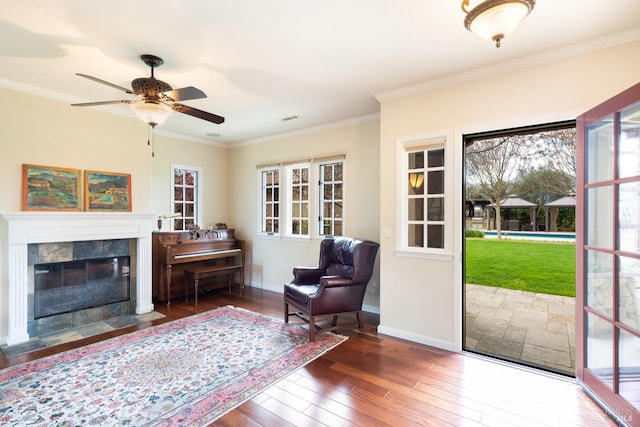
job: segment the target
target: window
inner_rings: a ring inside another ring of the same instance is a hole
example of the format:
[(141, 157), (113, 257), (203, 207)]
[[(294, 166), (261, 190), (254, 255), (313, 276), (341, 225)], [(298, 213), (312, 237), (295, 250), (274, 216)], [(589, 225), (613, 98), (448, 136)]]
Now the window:
[(260, 188), (258, 195), (258, 224), (259, 234), (263, 236), (282, 236), (298, 238), (321, 238), (327, 236), (343, 236), (345, 215), (345, 155), (335, 155), (327, 157), (283, 164), (278, 163), (274, 164), (258, 166), (258, 184)]
[(450, 247), (446, 233), (446, 220), (445, 213), (451, 216), (451, 212), (446, 212), (445, 151), (445, 141), (443, 137), (432, 140), (417, 139), (417, 140), (398, 141), (400, 181), (399, 193), (400, 197), (398, 207), (399, 228), (398, 243), (399, 249), (409, 252), (441, 253)]
[(187, 231), (190, 224), (199, 224), (201, 217), (201, 209), (200, 205), (201, 195), (201, 188), (200, 184), (201, 176), (201, 168), (178, 165), (172, 165), (173, 175), (172, 212), (178, 216), (173, 219), (172, 229), (176, 231)]
[(343, 210), (344, 204), (343, 199), (344, 185), (343, 176), (344, 162), (340, 161), (338, 162), (320, 163), (319, 170), (319, 199), (320, 213), (319, 218), (319, 234), (323, 236), (343, 236)]
[(275, 169), (265, 169), (261, 171), (261, 223), (260, 232), (264, 234), (271, 235), (279, 233), (280, 191), (280, 175), (279, 168)]
[(407, 178), (408, 182), (407, 207), (407, 243), (409, 247), (444, 248), (444, 148), (437, 148), (408, 152), (408, 171)]
[[(258, 202), (259, 234), (265, 236), (282, 236), (298, 238), (304, 238), (332, 236), (343, 236), (345, 212), (344, 204), (345, 184), (345, 155), (334, 156), (289, 163), (258, 166), (259, 198)], [(311, 183), (318, 183), (317, 187)]]
[(287, 227), (286, 233), (288, 236), (301, 237), (307, 237), (310, 235), (309, 230), (309, 224), (310, 214), (309, 207), (310, 203), (309, 192), (309, 163), (301, 164), (290, 165), (286, 167), (287, 172), (288, 190), (287, 196), (288, 196)]

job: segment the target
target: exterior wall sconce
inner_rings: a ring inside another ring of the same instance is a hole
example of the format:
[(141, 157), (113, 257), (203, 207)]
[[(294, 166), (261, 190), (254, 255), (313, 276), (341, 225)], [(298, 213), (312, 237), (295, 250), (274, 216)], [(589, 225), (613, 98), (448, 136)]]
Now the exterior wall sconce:
[(424, 174), (422, 173), (409, 173), (409, 183), (412, 189), (416, 189), (420, 188), (423, 184), (424, 180)]
[(464, 22), (465, 27), (470, 31), (487, 40), (495, 41), (496, 47), (500, 47), (502, 38), (514, 31), (518, 25), (533, 9), (535, 5), (535, 0), (463, 0), (461, 6), (466, 15)]

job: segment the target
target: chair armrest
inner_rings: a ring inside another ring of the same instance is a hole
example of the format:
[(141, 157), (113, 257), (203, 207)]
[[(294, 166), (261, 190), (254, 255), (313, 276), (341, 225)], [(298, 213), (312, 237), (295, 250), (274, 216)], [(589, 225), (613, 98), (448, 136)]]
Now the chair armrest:
[(294, 277), (291, 283), (308, 283), (317, 284), (324, 273), (324, 271), (314, 267), (297, 266), (293, 268), (293, 275)]
[(340, 276), (321, 276), (319, 283), (320, 287), (328, 288), (333, 287), (349, 286), (353, 284), (353, 280), (352, 279)]

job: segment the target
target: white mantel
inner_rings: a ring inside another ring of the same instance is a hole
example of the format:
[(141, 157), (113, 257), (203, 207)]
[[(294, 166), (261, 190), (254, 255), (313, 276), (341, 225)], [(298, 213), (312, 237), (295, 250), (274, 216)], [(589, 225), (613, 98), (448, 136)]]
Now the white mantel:
[(0, 212), (0, 244), (0, 343), (12, 345), (28, 341), (29, 337), (27, 330), (28, 312), (28, 244), (119, 239), (137, 239), (137, 282), (136, 313), (140, 314), (152, 311), (154, 307), (152, 301), (152, 268), (151, 237), (156, 216), (149, 213), (49, 212)]

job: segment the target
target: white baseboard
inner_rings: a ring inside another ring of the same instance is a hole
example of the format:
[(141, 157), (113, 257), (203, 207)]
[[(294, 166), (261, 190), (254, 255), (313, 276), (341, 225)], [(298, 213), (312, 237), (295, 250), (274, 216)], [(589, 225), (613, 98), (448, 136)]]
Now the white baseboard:
[(281, 285), (269, 285), (260, 283), (256, 283), (246, 282), (245, 285), (256, 289), (261, 289), (275, 292), (283, 294), (283, 284)]
[(379, 315), (380, 313), (380, 308), (375, 306), (369, 305), (363, 305), (362, 310), (366, 312), (377, 314)]
[[(457, 351), (454, 343), (435, 339), (428, 337), (411, 333), (404, 331), (379, 325), (377, 329), (379, 333), (406, 340), (453, 352)], [(283, 285), (272, 285), (246, 282), (244, 286), (249, 286), (253, 288), (267, 290), (283, 294)], [(363, 305), (363, 311), (380, 314), (380, 309), (381, 308), (369, 305)]]
[(454, 343), (435, 339), (428, 337), (400, 330), (379, 325), (377, 329), (378, 333), (414, 342), (449, 351), (456, 351)]
[[(245, 285), (256, 289), (262, 289), (279, 293), (283, 293), (283, 285), (271, 285), (254, 283), (246, 282)], [(379, 315), (380, 311), (379, 307), (374, 306), (370, 305), (363, 305), (362, 309), (366, 312), (374, 313)]]

